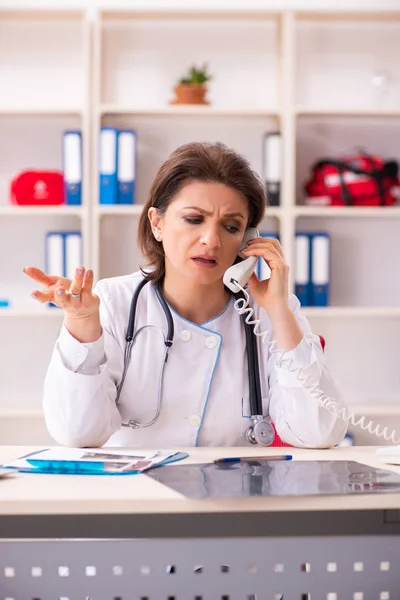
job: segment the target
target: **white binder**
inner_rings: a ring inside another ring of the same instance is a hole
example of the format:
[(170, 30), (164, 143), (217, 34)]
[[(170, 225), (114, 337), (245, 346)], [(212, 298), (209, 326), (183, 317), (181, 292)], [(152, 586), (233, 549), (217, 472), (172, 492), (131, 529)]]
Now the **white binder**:
[(72, 280), (75, 274), (76, 268), (82, 265), (82, 237), (80, 232), (71, 232), (65, 234), (65, 276)]
[(48, 232), (46, 236), (45, 251), (45, 267), (47, 274), (62, 276), (64, 275), (64, 237), (62, 233), (54, 232)]

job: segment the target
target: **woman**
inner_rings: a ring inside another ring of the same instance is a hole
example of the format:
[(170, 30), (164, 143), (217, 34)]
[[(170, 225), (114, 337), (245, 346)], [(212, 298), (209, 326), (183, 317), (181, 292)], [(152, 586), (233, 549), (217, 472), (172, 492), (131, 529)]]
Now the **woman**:
[[(93, 272), (80, 267), (72, 281), (29, 267), (24, 272), (47, 288), (32, 295), (41, 302), (53, 302), (65, 310), (64, 324), (54, 350), (45, 381), (44, 410), (49, 432), (61, 444), (82, 447), (95, 447), (104, 445), (162, 447), (202, 445), (247, 445), (245, 434), (250, 424), (249, 386), (245, 330), (230, 293), (223, 283), (224, 272), (235, 262), (246, 228), (257, 226), (263, 218), (266, 201), (264, 185), (245, 159), (221, 144), (192, 143), (179, 147), (163, 164), (156, 176), (140, 219), (138, 242), (150, 268), (133, 274), (99, 281), (92, 292)], [(257, 341), (263, 413), (270, 416), (282, 441), (300, 447), (331, 447), (344, 438), (346, 423), (320, 405), (311, 390), (315, 386), (341, 406), (342, 400), (340, 389), (327, 367), (318, 337), (312, 334), (296, 297), (288, 294), (288, 269), (279, 243), (273, 239), (258, 238), (250, 241), (243, 253), (247, 257), (262, 257), (271, 269), (271, 279), (260, 282), (254, 273), (249, 280), (250, 304), (261, 323), (261, 331), (268, 331), (276, 347)], [(132, 296), (145, 275), (150, 281), (141, 289), (137, 304), (135, 323), (136, 337), (124, 376), (125, 339)], [(158, 288), (171, 311), (174, 328), (174, 340), (163, 372), (167, 326), (164, 311), (157, 295)]]

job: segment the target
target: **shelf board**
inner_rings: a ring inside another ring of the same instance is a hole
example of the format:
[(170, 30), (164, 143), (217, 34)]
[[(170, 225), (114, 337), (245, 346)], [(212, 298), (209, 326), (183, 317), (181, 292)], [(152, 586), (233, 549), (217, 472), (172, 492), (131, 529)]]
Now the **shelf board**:
[(329, 116), (338, 117), (342, 116), (349, 117), (400, 117), (400, 109), (370, 108), (361, 108), (353, 107), (339, 108), (330, 107), (322, 108), (305, 107), (297, 106), (294, 113), (298, 116), (324, 116), (331, 117)]
[(0, 309), (0, 319), (23, 318), (53, 318), (58, 319), (62, 318), (64, 314), (64, 310), (54, 307), (53, 308), (47, 307), (42, 307), (41, 309), (35, 308), (19, 308), (5, 307)]
[(374, 207), (334, 206), (296, 206), (293, 208), (295, 216), (336, 217), (353, 217), (357, 218), (361, 217), (382, 218), (400, 218), (400, 206)]
[(320, 21), (327, 22), (338, 21), (373, 22), (374, 24), (382, 22), (391, 22), (400, 20), (400, 12), (392, 9), (385, 9), (377, 11), (374, 7), (368, 10), (365, 6), (360, 10), (337, 9), (334, 11), (324, 9), (318, 10), (306, 10), (296, 11), (295, 15), (297, 22), (305, 22)]
[(330, 306), (326, 307), (302, 307), (301, 310), (302, 314), (308, 318), (337, 318), (341, 317), (352, 318), (387, 318), (400, 317), (400, 307), (394, 306), (365, 307), (365, 306)]
[(62, 20), (79, 21), (83, 19), (85, 14), (84, 11), (74, 8), (70, 9), (64, 6), (60, 9), (51, 9), (49, 4), (47, 7), (35, 7), (35, 9), (31, 9), (26, 6), (15, 7), (11, 1), (8, 6), (0, 9), (0, 20), (24, 20), (33, 21)]
[(53, 206), (26, 206), (10, 205), (4, 206), (0, 206), (0, 216), (26, 217), (27, 216), (58, 216), (62, 215), (67, 216), (73, 216), (82, 217), (84, 213), (84, 209), (80, 206), (59, 205)]
[[(96, 210), (98, 215), (102, 216), (107, 215), (111, 215), (116, 216), (121, 215), (127, 215), (136, 216), (140, 215), (143, 209), (143, 204), (134, 204), (130, 205), (97, 205)], [(282, 213), (280, 207), (267, 207), (266, 212), (265, 219), (272, 218), (280, 218)]]
[(142, 213), (143, 205), (141, 204), (134, 204), (130, 205), (97, 205), (96, 210), (97, 214), (101, 216), (105, 215), (122, 216), (127, 216), (129, 215), (134, 216), (138, 216)]
[(0, 106), (0, 117), (4, 116), (9, 117), (27, 117), (31, 116), (52, 117), (62, 116), (65, 117), (82, 117), (84, 110), (78, 107), (66, 107), (54, 106), (44, 107), (20, 106), (22, 107), (14, 106), (13, 107), (7, 106)]
[(260, 10), (258, 6), (246, 9), (233, 7), (227, 7), (216, 4), (212, 6), (208, 5), (201, 9), (195, 6), (182, 8), (170, 6), (166, 8), (162, 9), (157, 1), (157, 4), (145, 0), (144, 2), (139, 0), (135, 5), (128, 9), (124, 8), (103, 9), (99, 11), (99, 16), (102, 21), (122, 21), (140, 19), (152, 19), (175, 20), (179, 19), (202, 20), (242, 20), (247, 19), (253, 21), (277, 19), (281, 16), (281, 11), (277, 10)]
[(44, 420), (44, 414), (42, 410), (36, 409), (14, 409), (0, 408), (0, 419), (39, 419)]
[(158, 116), (194, 116), (217, 117), (235, 117), (239, 118), (244, 117), (248, 118), (255, 117), (279, 117), (279, 111), (272, 108), (268, 109), (246, 108), (229, 108), (217, 107), (210, 105), (178, 105), (154, 107), (143, 107), (123, 106), (116, 104), (103, 104), (98, 109), (100, 115)]
[[(400, 402), (398, 403), (364, 403), (350, 404), (348, 407), (350, 411), (355, 413), (356, 416), (376, 417), (383, 416), (400, 416)], [(28, 409), (14, 409), (0, 408), (0, 419), (45, 419), (42, 410)]]
[(398, 403), (364, 403), (350, 404), (348, 407), (350, 411), (355, 413), (355, 415), (360, 416), (372, 417), (375, 416), (400, 416), (400, 402)]

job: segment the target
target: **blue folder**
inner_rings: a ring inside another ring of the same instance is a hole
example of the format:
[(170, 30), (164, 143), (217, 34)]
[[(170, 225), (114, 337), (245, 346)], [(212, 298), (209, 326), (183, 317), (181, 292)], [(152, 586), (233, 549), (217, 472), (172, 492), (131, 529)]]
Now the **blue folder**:
[(112, 205), (117, 203), (117, 176), (118, 144), (117, 142), (118, 132), (116, 128), (108, 127), (102, 127), (100, 132), (99, 151), (99, 200), (100, 204)]
[(117, 154), (118, 158), (117, 175), (118, 198), (117, 201), (120, 204), (132, 204), (135, 202), (136, 164), (136, 134), (134, 130), (128, 129), (118, 130), (118, 145)]
[(313, 306), (325, 307), (329, 305), (330, 285), (330, 235), (326, 232), (314, 232), (311, 236), (311, 252), (312, 264), (311, 273)]
[(295, 294), (299, 300), (302, 306), (313, 306), (311, 275), (311, 234), (298, 231), (300, 232), (296, 232), (295, 271), (294, 281), (295, 285)]
[(66, 130), (63, 135), (63, 164), (65, 195), (65, 203), (69, 205), (81, 205), (82, 201), (82, 135), (80, 130)]

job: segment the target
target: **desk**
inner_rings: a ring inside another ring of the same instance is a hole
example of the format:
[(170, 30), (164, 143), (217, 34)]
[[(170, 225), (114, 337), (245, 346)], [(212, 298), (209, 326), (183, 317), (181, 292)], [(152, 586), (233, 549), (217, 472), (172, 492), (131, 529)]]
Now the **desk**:
[[(355, 495), (330, 497), (257, 497), (241, 499), (194, 500), (186, 498), (146, 476), (105, 477), (37, 475), (21, 474), (0, 482), (0, 600), (94, 599), (99, 600), (398, 600), (400, 587), (400, 494)], [(383, 466), (376, 458), (374, 447), (355, 447), (326, 450), (290, 450), (296, 460), (354, 460), (372, 466)], [(207, 462), (219, 457), (237, 455), (239, 448), (190, 448), (188, 462)], [(0, 447), (0, 463), (12, 460), (36, 448)], [(256, 449), (256, 454), (265, 456), (283, 453), (279, 448)], [(241, 448), (241, 456), (254, 456), (255, 448)], [(399, 473), (400, 467), (384, 467)]]

